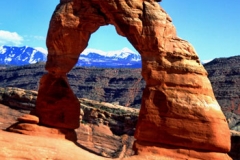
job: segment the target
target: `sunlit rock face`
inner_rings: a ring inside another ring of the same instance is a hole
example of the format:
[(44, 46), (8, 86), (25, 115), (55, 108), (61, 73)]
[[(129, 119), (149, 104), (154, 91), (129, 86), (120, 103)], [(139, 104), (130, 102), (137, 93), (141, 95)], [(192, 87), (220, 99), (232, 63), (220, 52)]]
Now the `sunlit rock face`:
[(207, 73), (201, 63), (194, 49), (188, 42), (177, 37), (176, 31), (171, 19), (155, 0), (61, 0), (54, 13), (51, 20), (47, 39), (48, 57), (46, 69), (49, 73), (42, 78), (37, 101), (36, 114), (40, 119), (40, 123), (44, 125), (73, 129), (78, 127), (79, 106), (76, 102), (76, 98), (71, 91), (66, 78), (66, 74), (71, 70), (76, 63), (80, 54), (87, 46), (91, 34), (96, 31), (101, 26), (111, 24), (115, 26), (118, 34), (126, 37), (129, 41), (139, 52), (142, 58), (142, 76), (146, 82), (146, 86), (142, 98), (142, 104), (138, 123), (135, 134), (136, 141), (134, 147), (136, 154), (141, 155), (163, 154), (167, 157), (171, 158), (214, 159), (229, 159), (226, 154), (230, 149), (230, 134), (226, 120), (214, 96), (211, 85), (207, 77)]

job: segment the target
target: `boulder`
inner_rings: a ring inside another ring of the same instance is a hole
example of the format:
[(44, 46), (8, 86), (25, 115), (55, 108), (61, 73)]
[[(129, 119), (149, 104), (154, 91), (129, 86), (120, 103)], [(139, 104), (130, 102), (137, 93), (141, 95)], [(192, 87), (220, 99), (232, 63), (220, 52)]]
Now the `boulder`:
[(39, 118), (36, 116), (28, 114), (26, 114), (22, 116), (17, 118), (17, 120), (20, 122), (24, 122), (22, 123), (26, 122), (24, 123), (38, 124), (39, 122)]
[(6, 130), (10, 132), (20, 133), (21, 134), (34, 136), (41, 137), (49, 137), (63, 139), (67, 139), (74, 142), (77, 141), (77, 136), (75, 131), (70, 129), (63, 129), (53, 128), (42, 126), (36, 124), (26, 123), (18, 123), (14, 124), (8, 128)]
[(28, 114), (26, 114), (18, 118), (18, 122), (17, 122), (6, 129), (6, 131), (18, 133), (27, 135), (42, 136), (48, 137), (57, 138), (67, 139), (73, 141), (77, 141), (77, 136), (76, 132), (72, 129), (58, 128), (53, 128), (39, 125), (39, 118), (36, 116)]

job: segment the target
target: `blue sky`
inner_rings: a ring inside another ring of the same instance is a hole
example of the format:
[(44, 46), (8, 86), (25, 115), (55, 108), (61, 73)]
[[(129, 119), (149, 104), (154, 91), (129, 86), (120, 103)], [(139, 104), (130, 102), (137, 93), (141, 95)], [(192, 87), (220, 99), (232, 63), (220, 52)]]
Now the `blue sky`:
[[(221, 0), (218, 1), (214, 0), (203, 0), (199, 1), (195, 0), (185, 0), (181, 1), (177, 0), (163, 0), (160, 4), (167, 12), (171, 16), (173, 23), (177, 29), (178, 36), (190, 42), (196, 50), (201, 60), (206, 60), (218, 57), (227, 57), (236, 55), (240, 55), (240, 19), (239, 21), (240, 13), (240, 1), (238, 0), (225, 1)], [(59, 0), (32, 0), (28, 1), (24, 0), (2, 0), (0, 3), (1, 8), (0, 13), (0, 45), (22, 46), (26, 45), (32, 47), (39, 47), (46, 48), (45, 41), (50, 18), (56, 6), (59, 2)], [(135, 51), (132, 45), (128, 42), (126, 38), (118, 35), (117, 34), (113, 26), (104, 26), (92, 35), (88, 47), (105, 51), (119, 50), (125, 47)]]

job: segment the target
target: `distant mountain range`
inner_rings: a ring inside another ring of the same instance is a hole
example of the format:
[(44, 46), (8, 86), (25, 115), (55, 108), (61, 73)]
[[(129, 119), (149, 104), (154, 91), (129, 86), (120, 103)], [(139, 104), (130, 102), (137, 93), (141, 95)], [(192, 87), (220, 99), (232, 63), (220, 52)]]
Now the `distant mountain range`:
[(27, 46), (19, 47), (4, 46), (0, 46), (0, 65), (10, 65), (16, 66), (32, 64), (42, 61), (46, 61), (46, 54), (38, 50)]
[[(85, 49), (82, 53), (76, 65), (76, 66), (87, 67), (92, 67), (113, 68), (141, 68), (141, 58), (140, 54), (136, 53), (135, 53), (127, 48), (123, 48), (122, 50), (106, 52), (100, 51), (102, 50), (89, 49)], [(0, 46), (0, 65), (9, 65), (18, 66), (37, 63), (38, 62), (46, 62), (47, 58), (47, 54), (45, 53), (41, 50), (37, 48), (27, 47), (29, 46), (18, 47), (4, 46)]]
[[(142, 92), (145, 86), (145, 83), (141, 75), (141, 68), (137, 69), (129, 68), (105, 68), (75, 67), (67, 74), (69, 81), (69, 83), (75, 94), (80, 98), (86, 98), (104, 102), (119, 103), (120, 105), (140, 108)], [(240, 130), (240, 62), (240, 56), (233, 56), (235, 57), (223, 58), (218, 58), (203, 65), (208, 73), (208, 77), (211, 82), (215, 96), (227, 117), (234, 120), (230, 122), (234, 127), (237, 122)], [(15, 87), (33, 90), (38, 90), (39, 81), (41, 76), (46, 73), (44, 66), (46, 64), (42, 63), (5, 68), (0, 66), (0, 87)]]
[(135, 53), (127, 48), (123, 48), (122, 50), (106, 52), (100, 51), (102, 50), (90, 49), (85, 49), (82, 53), (77, 64), (77, 66), (85, 66), (87, 67), (92, 66), (96, 67), (113, 68), (141, 68), (141, 58), (140, 54), (136, 53)]

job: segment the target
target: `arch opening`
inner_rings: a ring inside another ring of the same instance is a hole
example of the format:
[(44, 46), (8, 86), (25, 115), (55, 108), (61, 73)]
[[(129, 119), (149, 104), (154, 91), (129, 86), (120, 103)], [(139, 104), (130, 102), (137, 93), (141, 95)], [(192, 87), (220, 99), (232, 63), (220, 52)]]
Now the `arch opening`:
[[(142, 94), (145, 84), (145, 82), (142, 77), (141, 72), (142, 67), (141, 64), (141, 56), (134, 48), (127, 38), (117, 34), (114, 25), (109, 25), (107, 26), (101, 26), (98, 30), (91, 34), (88, 47), (82, 52), (77, 63), (75, 68), (68, 73), (69, 81), (71, 87), (78, 98), (85, 98), (102, 102), (112, 103), (127, 107), (140, 108), (141, 104), (141, 100)], [(82, 75), (83, 71), (86, 74)]]
[(90, 38), (88, 42), (88, 45), (80, 55), (77, 63), (76, 66), (87, 67), (113, 68), (141, 68), (141, 56), (138, 52), (133, 46), (127, 39), (127, 38), (117, 34), (115, 27), (112, 25), (108, 25), (106, 26), (101, 26), (98, 30), (91, 34)]

